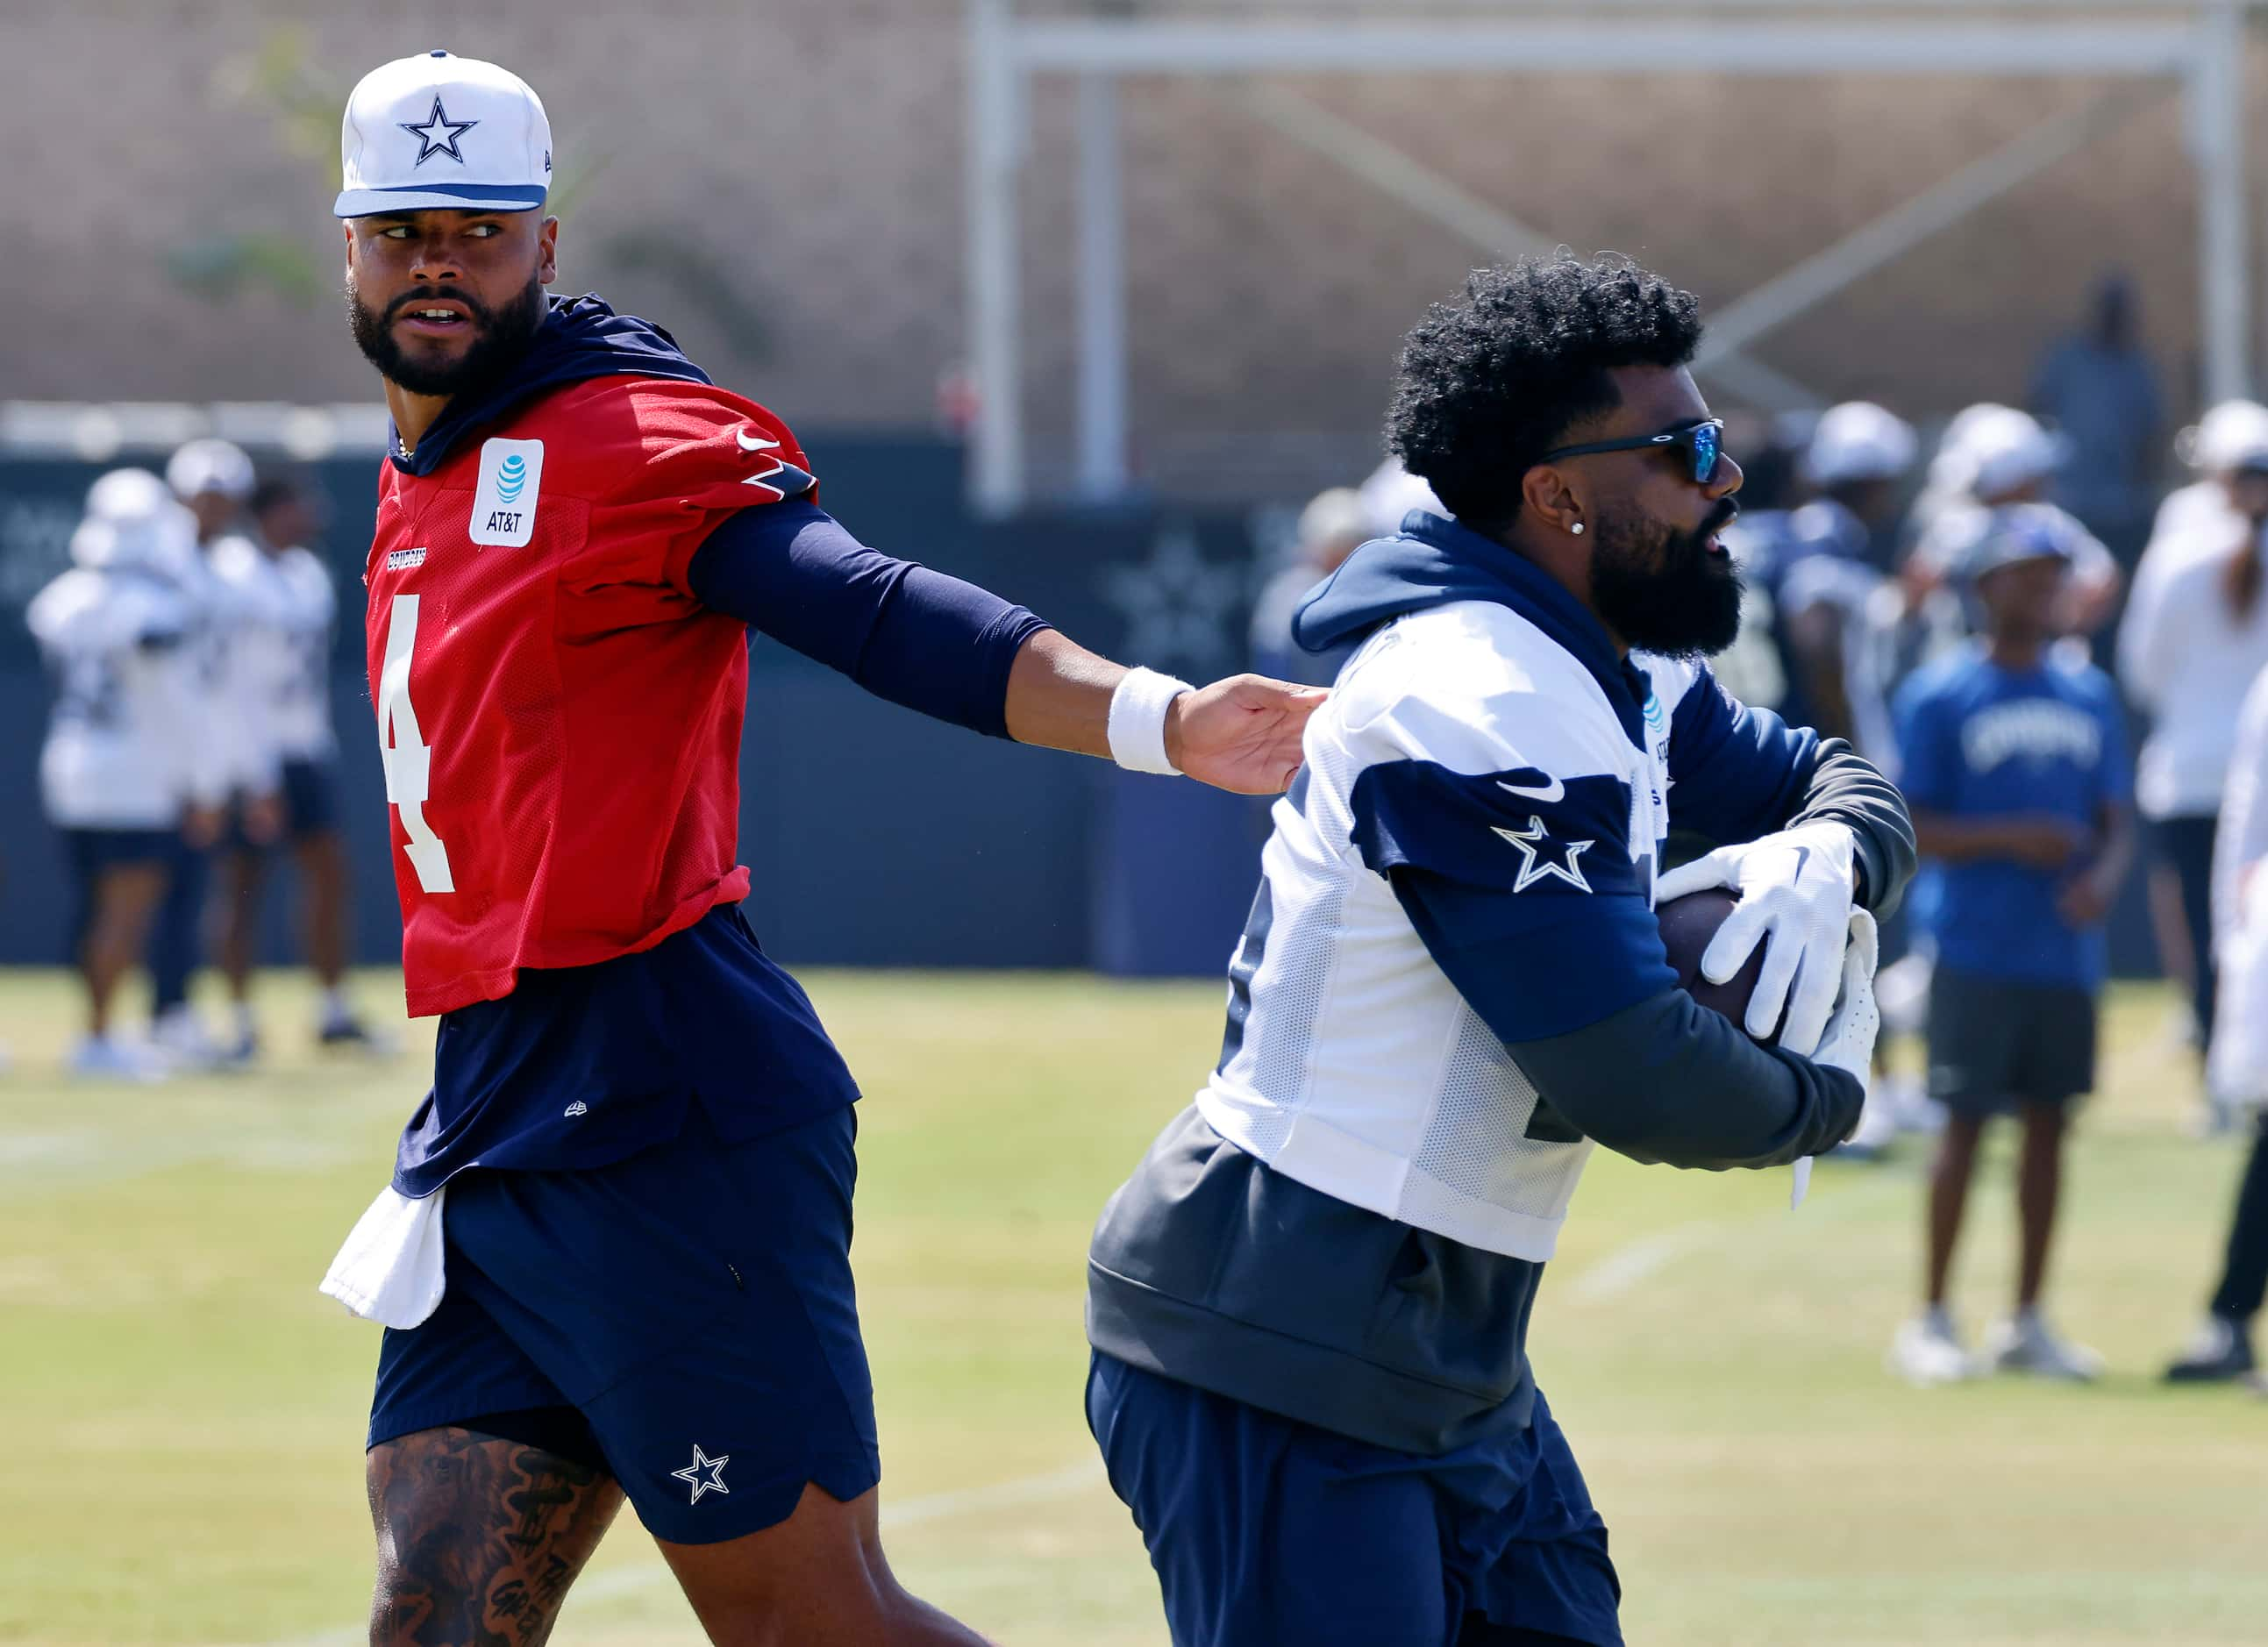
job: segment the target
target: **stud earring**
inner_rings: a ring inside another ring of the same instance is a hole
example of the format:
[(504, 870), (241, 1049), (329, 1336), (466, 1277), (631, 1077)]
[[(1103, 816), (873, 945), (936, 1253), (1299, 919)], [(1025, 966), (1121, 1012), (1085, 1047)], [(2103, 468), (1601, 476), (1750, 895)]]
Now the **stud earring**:
[(1569, 529), (1572, 535), (1581, 536), (1586, 530), (1584, 523), (1578, 521), (1572, 524)]

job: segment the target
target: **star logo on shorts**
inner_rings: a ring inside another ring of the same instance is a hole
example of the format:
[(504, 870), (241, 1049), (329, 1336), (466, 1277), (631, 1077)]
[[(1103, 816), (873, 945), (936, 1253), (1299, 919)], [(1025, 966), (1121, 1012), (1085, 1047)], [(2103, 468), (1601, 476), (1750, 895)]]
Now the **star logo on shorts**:
[(729, 1496), (729, 1489), (721, 1480), (721, 1472), (729, 1460), (729, 1454), (710, 1459), (696, 1443), (694, 1447), (693, 1462), (684, 1468), (671, 1473), (673, 1478), (686, 1482), (690, 1489), (689, 1503), (696, 1504), (706, 1492), (712, 1491)]
[(1580, 855), (1596, 843), (1593, 841), (1557, 842), (1548, 840), (1543, 824), (1539, 816), (1531, 815), (1528, 828), (1518, 832), (1497, 827), (1492, 831), (1521, 852), (1523, 861), (1512, 891), (1519, 893), (1548, 878), (1558, 879), (1587, 894), (1592, 890), (1577, 864)]

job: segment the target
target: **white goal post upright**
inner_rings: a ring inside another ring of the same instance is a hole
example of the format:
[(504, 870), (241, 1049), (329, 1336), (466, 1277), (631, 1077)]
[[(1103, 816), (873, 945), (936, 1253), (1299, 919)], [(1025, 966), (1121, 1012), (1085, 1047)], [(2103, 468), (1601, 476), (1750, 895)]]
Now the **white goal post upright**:
[[(1991, 0), (1994, 11), (2029, 14), (1983, 22), (1955, 15), (1970, 0), (1727, 0), (1702, 23), (1642, 18), (1661, 0), (1525, 0), (1521, 15), (1382, 22), (1282, 16), (1239, 21), (1167, 15), (1020, 19), (1009, 0), (967, 0), (967, 342), (977, 393), (969, 482), (972, 504), (989, 516), (1021, 507), (1027, 488), (1021, 386), (1019, 177), (1027, 145), (1027, 95), (1034, 77), (1054, 73), (1079, 78), (1077, 492), (1090, 502), (1122, 496), (1129, 488), (1128, 347), (1116, 80), (1126, 74), (1235, 76), (1277, 72), (1568, 71), (1797, 77), (1843, 73), (2172, 79), (2184, 96), (2189, 152), (2198, 177), (2201, 350), (2209, 399), (2247, 392), (2252, 338), (2249, 213), (2243, 151), (2246, 15), (2264, 0)], [(1850, 260), (1851, 278), (2009, 186), (2006, 177), (1945, 209), (1877, 220), (1869, 256)], [(1782, 319), (1760, 304), (1748, 312), (1749, 338)], [(1805, 304), (1825, 294), (1814, 280), (1800, 283)]]

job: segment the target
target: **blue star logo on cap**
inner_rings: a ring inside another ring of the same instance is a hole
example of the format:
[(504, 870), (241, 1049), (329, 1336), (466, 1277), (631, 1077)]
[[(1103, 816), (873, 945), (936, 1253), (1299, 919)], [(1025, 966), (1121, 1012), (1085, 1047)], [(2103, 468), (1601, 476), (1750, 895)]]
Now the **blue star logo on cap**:
[(400, 128), (420, 140), (423, 146), (415, 164), (420, 166), (436, 153), (444, 154), (461, 165), (465, 162), (457, 144), (462, 134), (479, 124), (478, 121), (452, 121), (446, 114), (441, 98), (436, 94), (428, 121), (422, 124), (399, 122)]

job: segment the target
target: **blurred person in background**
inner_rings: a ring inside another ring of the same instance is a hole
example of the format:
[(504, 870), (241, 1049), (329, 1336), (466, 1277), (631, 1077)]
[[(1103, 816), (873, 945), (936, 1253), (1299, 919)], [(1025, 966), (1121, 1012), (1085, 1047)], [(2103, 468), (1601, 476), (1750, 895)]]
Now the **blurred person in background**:
[(312, 548), (319, 524), (306, 494), (291, 481), (270, 478), (257, 484), (249, 499), (250, 533), (223, 538), (212, 550), (212, 567), (239, 615), (230, 664), (248, 745), (256, 752), (258, 778), (280, 798), (281, 819), (254, 820), (258, 797), (239, 807), (225, 854), (219, 956), (232, 996), (233, 1020), (230, 1057), (240, 1062), (256, 1056), (259, 1037), (251, 996), (261, 898), (270, 864), (269, 842), (287, 841), (303, 883), (305, 947), (321, 992), (317, 1031), (322, 1045), (372, 1048), (378, 1044), (343, 993), (349, 936), (348, 879), (337, 798), (337, 745), (329, 696), (335, 599), (329, 571)]
[(2208, 1087), (2231, 1105), (2251, 1112), (2256, 1135), (2235, 1195), (2220, 1278), (2197, 1331), (2164, 1374), (2169, 1383), (2220, 1382), (2242, 1378), (2260, 1389), (2251, 1326), (2268, 1298), (2268, 876), (2260, 870), (2268, 855), (2268, 671), (2264, 671), (2244, 698), (2216, 832), (2212, 893), (2219, 1004), (2208, 1057)]
[(1311, 685), (1328, 686), (1353, 649), (1341, 648), (1316, 655), (1303, 651), (1292, 637), (1292, 620), (1302, 600), (1363, 542), (1396, 528), (1374, 529), (1371, 508), (1355, 489), (1335, 488), (1319, 494), (1301, 511), (1292, 560), (1264, 586), (1255, 605), (1250, 632), (1253, 667), (1261, 673)]
[[(1792, 680), (1779, 711), (1793, 724), (1810, 725), (1823, 737), (1841, 737), (1883, 769), (1895, 774), (1896, 759), (1889, 702), (1895, 663), (1896, 587), (1885, 574), (1902, 517), (1903, 484), (1918, 456), (1918, 439), (1911, 424), (1877, 404), (1858, 401), (1835, 406), (1819, 418), (1799, 462), (1799, 473), (1812, 497), (1786, 516), (1772, 576), (1779, 652)], [(1880, 1155), (1923, 1101), (1918, 1081), (1890, 1072), (1888, 1038), (1877, 1041), (1874, 1076), (1859, 1127), (1840, 1153), (1853, 1161)], [(1901, 911), (1884, 923), (1881, 960), (1894, 965), (1904, 945), (1906, 921)]]
[(1814, 496), (1790, 514), (1772, 575), (1783, 653), (1792, 682), (1783, 716), (1827, 736), (1843, 738), (1879, 765), (1894, 758), (1881, 640), (1876, 630), (1877, 596), (1901, 512), (1901, 484), (1916, 460), (1919, 442), (1911, 425), (1877, 404), (1849, 401), (1823, 413), (1802, 456), (1801, 474)]
[(1712, 659), (1711, 668), (1721, 684), (1741, 702), (1756, 709), (1786, 710), (1790, 688), (1788, 670), (1782, 656), (1778, 610), (1764, 582), (1778, 557), (1790, 504), (1796, 500), (1801, 440), (1791, 431), (1789, 419), (1729, 410), (1725, 416), (1727, 449), (1741, 452), (1744, 475), (1742, 513), (1724, 530), (1723, 540), (1739, 570), (1742, 584), (1741, 627), (1732, 643)]
[[(2104, 922), (2131, 859), (2130, 776), (2121, 711), (2110, 678), (2091, 664), (2054, 653), (2072, 553), (2066, 535), (2036, 516), (2012, 512), (1971, 550), (1964, 569), (1985, 621), (1983, 638), (1920, 671), (1897, 697), (1901, 776), (1922, 855), (1935, 861), (1940, 885), (1926, 915), (1938, 953), (1929, 1000), (1928, 1058), (1931, 1094), (1948, 1110), (1927, 1193), (1925, 1309), (1898, 1331), (1891, 1367), (1916, 1384), (1948, 1383), (1990, 1368), (2083, 1381), (2096, 1375), (2100, 1358), (2053, 1332), (2039, 1307), (2059, 1199), (2064, 1129), (2070, 1105), (2094, 1087), (2096, 1003), (2105, 968)], [(1968, 1352), (1948, 1305), (1948, 1283), (1979, 1142), (1987, 1121), (2013, 1107), (2022, 1121), (2017, 1184), (2021, 1256), (2014, 1312), (1992, 1333), (1980, 1362)]]
[(2132, 566), (2139, 555), (2155, 502), (2164, 418), (2156, 369), (2140, 346), (2137, 300), (2130, 280), (2115, 273), (2098, 281), (2083, 327), (2051, 346), (2031, 386), (2030, 408), (2057, 428), (2069, 445), (2070, 459), (2055, 477), (2052, 497), (2085, 524), (2124, 566)]
[(2237, 472), (2268, 452), (2268, 406), (2242, 399), (2220, 402), (2207, 410), (2194, 427), (2183, 430), (2175, 442), (2176, 453), (2197, 477), (2167, 495), (2156, 511), (2149, 540), (2134, 575), (2133, 599), (2139, 599), (2144, 585), (2175, 565), (2202, 544), (2228, 540), (2243, 527), (2243, 519), (2230, 500), (2229, 485)]
[[(2268, 596), (2263, 590), (2263, 529), (2268, 523), (2268, 445), (2235, 451), (2221, 486), (2230, 513), (2198, 512), (2184, 535), (2164, 537), (2152, 553), (2161, 558), (2152, 577), (2139, 581), (2117, 636), (2118, 677), (2129, 697), (2151, 720), (2138, 762), (2138, 803), (2148, 827), (2152, 856), (2177, 887), (2198, 1045), (2210, 1046), (2214, 1019), (2214, 975), (2211, 888), (2217, 820), (2235, 739), (2235, 704), (2268, 661)], [(2207, 1084), (2207, 1125), (2220, 1130), (2229, 1118)]]
[(1369, 515), (1370, 536), (1387, 537), (1399, 532), (1403, 521), (1413, 510), (1441, 514), (1442, 506), (1426, 481), (1409, 472), (1398, 458), (1389, 455), (1363, 482), (1358, 491)]
[[(2230, 499), (2236, 475), (2249, 464), (2268, 463), (2268, 408), (2250, 400), (2230, 400), (2210, 408), (2194, 427), (2183, 430), (2175, 442), (2176, 455), (2198, 477), (2167, 496), (2158, 509), (2149, 540), (2136, 568), (2129, 597), (2129, 609), (2156, 601), (2156, 584), (2176, 567), (2200, 555), (2215, 554), (2244, 533), (2245, 521)], [(2183, 1002), (2179, 1037), (2186, 1042), (2198, 1040), (2192, 1007), (2197, 988), (2192, 947), (2179, 880), (2169, 862), (2153, 859), (2146, 872), (2147, 907), (2157, 949), (2166, 974), (2178, 985)]]
[[(195, 520), (195, 537), (176, 574), (198, 614), (185, 651), (191, 665), (188, 689), (196, 702), (195, 735), (223, 776), (223, 805), (235, 808), (246, 837), (263, 844), (273, 840), (280, 814), (272, 755), (259, 741), (255, 704), (249, 699), (245, 651), (235, 643), (248, 615), (237, 591), (217, 574), (214, 559), (225, 544), (239, 543), (243, 511), (255, 484), (254, 467), (241, 448), (209, 437), (185, 443), (168, 461), (166, 482)], [(182, 834), (150, 947), (154, 1042), (187, 1066), (211, 1068), (226, 1062), (226, 1052), (190, 1004), (191, 986), (207, 947), (210, 861), (226, 821), (198, 814)]]
[(96, 481), (70, 546), (73, 565), (33, 599), (26, 617), (54, 680), (55, 702), (40, 763), (44, 811), (63, 836), (76, 894), (70, 943), (88, 996), (87, 1030), (70, 1054), (71, 1070), (84, 1076), (154, 1080), (166, 1073), (169, 1062), (156, 1050), (116, 1033), (113, 1008), (119, 982), (144, 956), (153, 917), (165, 896), (181, 838), (217, 828), (221, 792), (217, 771), (201, 761), (210, 748), (200, 734), (190, 648), (201, 617), (196, 599), (177, 576), (194, 543), (195, 523), (153, 474), (122, 468)]
[[(2122, 574), (2110, 553), (2073, 515), (2043, 499), (2049, 480), (2065, 458), (2065, 445), (2028, 412), (1988, 401), (1965, 408), (1948, 421), (1909, 516), (1911, 546), (1893, 577), (1872, 597), (1869, 627), (1879, 648), (1878, 666), (1890, 692), (1939, 660), (1967, 652), (1986, 622), (1971, 583), (1960, 570), (1992, 538), (2028, 533), (2049, 536), (2065, 547), (2071, 562), (2058, 621), (2057, 649), (2073, 666), (2088, 660), (2083, 636), (2104, 623), (2118, 596)], [(1943, 864), (1925, 861), (1891, 938), (1911, 940), (1906, 953), (1883, 966), (1877, 991), (1886, 1024), (1903, 1033), (1926, 1033), (1935, 952), (1933, 932), (1944, 888)], [(1875, 1109), (1919, 1130), (1936, 1130), (1945, 1114), (1918, 1082), (1886, 1079), (1877, 1086)], [(1875, 1116), (1869, 1116), (1868, 1142), (1877, 1138)]]
[(2021, 509), (2030, 531), (2052, 533), (2064, 542), (2071, 562), (2058, 620), (2058, 637), (2072, 637), (2074, 658), (2086, 640), (2110, 621), (2124, 586), (2124, 573), (2108, 548), (2074, 515), (2048, 499), (2051, 484), (2070, 460), (2069, 444), (2024, 410), (1984, 403), (1966, 409), (1950, 421), (1916, 511), (1918, 536), (1902, 573), (1910, 609), (1926, 609), (1933, 593), (1947, 590), (1959, 601), (1962, 626), (1970, 634), (1982, 631), (1984, 619), (1972, 590), (1958, 574), (1986, 540), (2008, 530), (1998, 511)]

